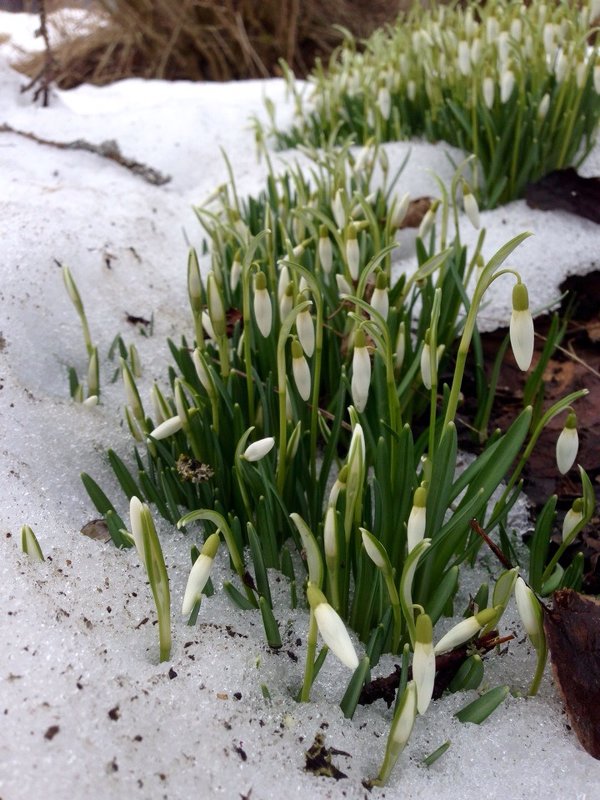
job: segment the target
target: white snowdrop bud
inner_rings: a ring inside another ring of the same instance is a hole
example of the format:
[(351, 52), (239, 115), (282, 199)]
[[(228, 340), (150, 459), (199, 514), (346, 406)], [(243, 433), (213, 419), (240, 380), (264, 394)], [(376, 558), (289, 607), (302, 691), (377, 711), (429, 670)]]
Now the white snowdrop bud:
[(357, 230), (355, 225), (352, 222), (348, 227), (346, 233), (346, 244), (345, 248), (346, 252), (346, 259), (349, 272), (351, 277), (354, 281), (358, 280), (359, 275), (360, 257), (360, 250), (357, 237)]
[(499, 34), (499, 24), (497, 19), (493, 16), (489, 16), (486, 21), (486, 37), (488, 44), (493, 44), (496, 40)]
[(416, 687), (417, 697), (417, 710), (419, 714), (424, 714), (428, 707), (433, 693), (436, 671), (436, 662), (433, 644), (433, 629), (431, 619), (427, 614), (420, 614), (416, 621), (416, 636), (412, 666), (412, 672)]
[(483, 80), (482, 86), (482, 90), (484, 102), (487, 108), (491, 110), (493, 106), (494, 102), (495, 90), (495, 85), (494, 81), (490, 76), (486, 76)]
[(190, 614), (196, 604), (201, 598), (203, 590), (208, 580), (220, 542), (219, 534), (216, 532), (209, 536), (203, 546), (200, 554), (192, 566), (187, 582), (182, 605), (182, 615)]
[(127, 362), (122, 357), (120, 361), (121, 367), (123, 383), (125, 391), (126, 401), (135, 419), (144, 424), (145, 417), (143, 408), (137, 386)]
[(524, 628), (536, 650), (545, 639), (543, 624), (543, 614), (541, 606), (534, 593), (520, 576), (516, 579), (514, 593), (518, 612)]
[(342, 295), (344, 294), (349, 295), (353, 295), (353, 290), (352, 288), (344, 276), (340, 274), (336, 274), (335, 276), (339, 294)]
[(508, 69), (501, 74), (500, 91), (500, 95), (501, 103), (504, 104), (509, 100), (512, 95), (515, 85), (515, 77), (513, 71)]
[(241, 254), (239, 250), (235, 254), (233, 262), (231, 266), (230, 275), (230, 287), (232, 292), (235, 292), (239, 283), (242, 272)]
[(329, 505), (326, 512), (323, 535), (323, 544), (326, 560), (331, 563), (337, 558), (338, 550), (336, 532), (336, 511), (334, 506)]
[(272, 326), (272, 309), (270, 296), (267, 287), (266, 275), (262, 271), (258, 271), (254, 278), (254, 313), (256, 322), (260, 332), (265, 339), (270, 335)]
[(556, 458), (558, 468), (561, 474), (566, 474), (571, 468), (575, 462), (578, 453), (579, 441), (577, 427), (577, 418), (574, 412), (570, 410), (565, 425), (558, 438), (556, 445)]
[(407, 95), (410, 101), (414, 103), (416, 96), (416, 84), (414, 80), (409, 80), (407, 83)]
[(586, 82), (587, 74), (587, 64), (581, 60), (577, 65), (576, 70), (576, 84), (578, 89), (581, 90), (584, 88)]
[(348, 473), (348, 465), (344, 465), (340, 470), (329, 495), (328, 502), (328, 506), (335, 507), (337, 503), (337, 500), (341, 491), (345, 490)]
[(468, 641), (478, 633), (483, 627), (496, 618), (497, 614), (496, 609), (492, 608), (488, 608), (481, 611), (477, 614), (461, 621), (447, 632), (435, 646), (434, 651), (436, 655), (448, 652), (463, 644)]
[(311, 378), (310, 369), (300, 342), (295, 339), (291, 343), (292, 361), (292, 370), (296, 386), (301, 398), (306, 402), (310, 398), (311, 384)]
[(566, 514), (563, 522), (562, 533), (562, 538), (563, 542), (567, 540), (576, 526), (580, 523), (583, 518), (583, 502), (582, 498), (577, 498), (573, 503), (571, 508)]
[(216, 278), (215, 274), (212, 270), (208, 275), (207, 282), (207, 291), (208, 313), (214, 338), (224, 336), (226, 332), (225, 311), (222, 296)]
[(520, 41), (522, 34), (522, 20), (517, 17), (511, 21), (510, 30), (510, 35), (516, 42)]
[(260, 460), (268, 454), (273, 448), (275, 441), (273, 437), (266, 437), (249, 445), (245, 450), (241, 457), (250, 462), (255, 462)]
[(370, 358), (366, 344), (366, 337), (362, 328), (359, 328), (355, 337), (352, 366), (352, 371), (351, 392), (354, 405), (359, 412), (364, 411), (367, 403), (371, 379), (371, 365)]
[(472, 42), (470, 50), (470, 60), (472, 65), (475, 66), (479, 63), (481, 57), (482, 45), (481, 39), (477, 36)]
[(343, 189), (338, 189), (335, 194), (332, 206), (332, 213), (337, 226), (341, 230), (345, 227), (346, 221), (346, 214), (343, 199)]
[(513, 308), (510, 323), (510, 341), (514, 356), (518, 366), (523, 371), (527, 371), (531, 364), (534, 348), (534, 329), (532, 316), (530, 311), (527, 288), (523, 283), (519, 282), (513, 286), (512, 301)]
[(539, 25), (543, 25), (545, 21), (546, 17), (547, 9), (546, 5), (540, 5), (538, 9), (538, 23)]
[(407, 525), (407, 548), (409, 553), (423, 540), (426, 526), (426, 511), (427, 491), (424, 486), (420, 486), (415, 491), (413, 499), (413, 505), (409, 517)]
[(435, 221), (438, 205), (439, 207), (439, 201), (435, 200), (422, 218), (419, 228), (418, 233), (419, 238), (424, 239), (430, 231)]
[(463, 207), (466, 214), (474, 228), (479, 230), (480, 222), (479, 210), (476, 198), (468, 186), (464, 182), (463, 187)]
[(360, 528), (363, 545), (368, 556), (378, 568), (383, 570), (387, 568), (387, 563), (382, 551), (383, 547), (373, 535), (364, 528)]
[(410, 202), (410, 195), (407, 191), (400, 200), (396, 197), (394, 202), (391, 222), (393, 227), (398, 228), (402, 225), (407, 214)]
[(551, 23), (546, 23), (543, 28), (543, 43), (546, 54), (549, 59), (553, 59), (556, 50), (555, 33), (555, 26)]
[(198, 378), (202, 386), (208, 395), (212, 397), (215, 393), (215, 387), (209, 372), (205, 357), (201, 350), (197, 347), (192, 354), (192, 358)]
[(496, 45), (498, 50), (498, 55), (501, 65), (505, 64), (508, 59), (509, 51), (509, 34), (505, 31), (501, 31), (496, 41)]
[(457, 60), (459, 71), (463, 76), (468, 77), (471, 73), (471, 67), (470, 50), (468, 42), (465, 40), (461, 40), (458, 45), (458, 53)]
[(292, 250), (292, 254), (294, 258), (298, 259), (303, 255), (305, 251), (305, 247), (303, 243), (302, 243), (295, 245)]
[(600, 64), (595, 64), (593, 72), (593, 79), (594, 87), (596, 94), (600, 95)]
[(377, 98), (377, 105), (383, 119), (388, 120), (391, 113), (391, 95), (388, 87), (384, 84), (379, 87)]
[(99, 401), (98, 395), (94, 394), (89, 396), (81, 402), (84, 407), (92, 408), (98, 405)]
[(387, 277), (385, 273), (381, 271), (377, 275), (375, 288), (374, 288), (370, 303), (371, 307), (381, 315), (385, 321), (387, 319), (389, 308), (389, 302), (387, 282)]
[(135, 546), (142, 563), (145, 564), (143, 535), (142, 512), (146, 507), (136, 496), (132, 496), (130, 500), (130, 519), (131, 531)]
[(560, 84), (563, 82), (567, 74), (569, 66), (569, 60), (562, 49), (558, 54), (555, 64), (555, 75), (557, 83)]
[(285, 293), (281, 297), (279, 303), (279, 307), (280, 319), (283, 321), (293, 308), (294, 300), (294, 285), (290, 282), (287, 287)]
[(406, 348), (405, 327), (405, 323), (403, 322), (399, 325), (394, 356), (395, 365), (396, 369), (400, 369), (404, 361)]
[(299, 340), (305, 354), (309, 357), (313, 356), (315, 345), (315, 332), (313, 319), (308, 308), (298, 314), (296, 318), (296, 328)]
[(207, 335), (212, 341), (216, 341), (216, 334), (211, 321), (208, 311), (204, 310), (201, 315), (202, 326)]
[(328, 274), (330, 273), (332, 269), (333, 257), (332, 244), (328, 234), (327, 228), (325, 225), (321, 225), (319, 231), (318, 253), (321, 266), (324, 272)]
[(286, 293), (291, 282), (291, 279), (288, 267), (284, 264), (279, 264), (279, 271), (277, 287), (277, 298), (279, 303), (282, 298)]
[(547, 93), (545, 93), (541, 100), (539, 105), (537, 114), (539, 119), (542, 121), (544, 120), (548, 112), (550, 101), (550, 95)]
[(410, 738), (416, 717), (417, 709), (417, 687), (415, 681), (412, 680), (407, 683), (405, 691), (398, 705), (397, 712), (394, 718), (390, 732), (390, 737), (392, 741), (394, 757), (397, 759)]
[(157, 440), (168, 438), (181, 430), (183, 426), (182, 419), (178, 414), (167, 419), (155, 428), (150, 434), (151, 437)]
[(347, 630), (341, 618), (327, 601), (324, 595), (313, 583), (309, 582), (307, 589), (307, 597), (312, 611), (313, 611), (319, 632), (325, 643), (336, 657), (347, 667), (354, 670), (358, 667), (359, 661)]

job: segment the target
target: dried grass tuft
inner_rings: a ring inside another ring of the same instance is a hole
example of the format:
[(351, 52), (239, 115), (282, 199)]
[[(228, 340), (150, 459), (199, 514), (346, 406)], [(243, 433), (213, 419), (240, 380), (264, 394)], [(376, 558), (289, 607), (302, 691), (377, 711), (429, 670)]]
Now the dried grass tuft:
[[(280, 74), (278, 59), (284, 58), (299, 76), (307, 75), (318, 56), (326, 60), (344, 36), (337, 26), (348, 29), (358, 38), (365, 38), (377, 27), (393, 20), (411, 0), (372, 0), (367, 4), (362, 0), (185, 0), (175, 3), (170, 0), (96, 0), (92, 11), (99, 16), (99, 23), (91, 33), (67, 38), (54, 49), (54, 71), (52, 78), (62, 88), (71, 88), (84, 82), (103, 84), (129, 77), (225, 81), (234, 79), (261, 78)], [(16, 67), (32, 77), (40, 72), (43, 56), (36, 54), (22, 60)]]

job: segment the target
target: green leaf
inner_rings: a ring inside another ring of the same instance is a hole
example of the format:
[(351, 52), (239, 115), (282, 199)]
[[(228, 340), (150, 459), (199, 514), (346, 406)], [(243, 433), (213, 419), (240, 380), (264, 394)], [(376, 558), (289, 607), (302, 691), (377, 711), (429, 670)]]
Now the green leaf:
[(455, 715), (461, 722), (479, 724), (486, 720), (501, 703), (504, 702), (510, 691), (510, 686), (499, 686), (488, 691), (472, 702), (460, 709)]
[(353, 716), (363, 687), (365, 683), (369, 678), (370, 668), (370, 661), (368, 656), (364, 656), (353, 674), (340, 704), (340, 707), (343, 712), (345, 717), (351, 719)]
[(448, 750), (451, 745), (451, 741), (449, 739), (439, 747), (437, 749), (424, 759), (422, 763), (426, 766), (430, 766), (442, 756)]
[(259, 599), (259, 606), (262, 618), (264, 628), (268, 644), (271, 648), (278, 649), (282, 647), (282, 642), (277, 622), (270, 606), (265, 597), (261, 596)]
[(449, 688), (450, 692), (453, 692), (477, 689), (480, 685), (484, 675), (484, 666), (482, 658), (479, 654), (474, 654), (465, 660), (450, 683)]

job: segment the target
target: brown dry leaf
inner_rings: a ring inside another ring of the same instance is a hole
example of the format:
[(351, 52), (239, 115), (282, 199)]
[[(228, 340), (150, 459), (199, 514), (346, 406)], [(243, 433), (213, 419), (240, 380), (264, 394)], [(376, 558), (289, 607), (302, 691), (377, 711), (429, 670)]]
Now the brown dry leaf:
[(82, 527), (81, 532), (84, 535), (94, 540), (102, 542), (106, 542), (110, 541), (111, 537), (106, 521), (103, 519), (96, 519), (87, 523)]
[(554, 592), (552, 609), (546, 609), (544, 624), (554, 673), (565, 703), (565, 707), (573, 728), (580, 742), (587, 752), (595, 758), (600, 759), (600, 600), (569, 589)]
[(327, 748), (325, 745), (325, 736), (321, 733), (317, 733), (311, 746), (305, 753), (305, 770), (319, 776), (335, 778), (337, 780), (348, 777), (332, 763), (332, 755), (340, 755), (349, 756), (349, 753), (333, 748)]
[(409, 204), (407, 213), (400, 227), (401, 229), (408, 228), (418, 228), (420, 225), (423, 218), (431, 205), (431, 198), (427, 197), (423, 197), (412, 200)]

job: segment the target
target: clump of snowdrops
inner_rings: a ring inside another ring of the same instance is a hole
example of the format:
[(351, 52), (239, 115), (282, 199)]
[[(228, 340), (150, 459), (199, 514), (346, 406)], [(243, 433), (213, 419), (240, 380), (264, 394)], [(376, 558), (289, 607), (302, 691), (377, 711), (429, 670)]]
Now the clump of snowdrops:
[(288, 69), (287, 75), (300, 120), (288, 131), (276, 130), (274, 106), (270, 106), (273, 126), (281, 146), (290, 146), (309, 141), (318, 146), (351, 137), (358, 144), (374, 139), (379, 142), (424, 136), (432, 141), (443, 140), (476, 156), (482, 178), (472, 187), (482, 207), (490, 208), (522, 195), (527, 184), (554, 170), (582, 162), (591, 149), (600, 114), (600, 61), (592, 25), (600, 16), (598, 0), (582, 4), (492, 0), (482, 5), (474, 3), (447, 6), (440, 4), (426, 10), (417, 4), (388, 29), (378, 29), (367, 41), (363, 52), (357, 51), (357, 43), (349, 34), (343, 46), (333, 55), (326, 70), (317, 67), (305, 88), (299, 89)]
[[(91, 498), (105, 518), (117, 547), (135, 546), (148, 574), (158, 611), (161, 659), (170, 657), (170, 600), (168, 576), (149, 506), (191, 536), (192, 564), (181, 613), (194, 625), (204, 595), (213, 591), (209, 576), (219, 547), (226, 546), (235, 576), (223, 588), (240, 608), (260, 613), (269, 645), (282, 646), (269, 583), (275, 569), (289, 578), (290, 606), (306, 605), (309, 616), (305, 668), (298, 699), (306, 701), (329, 650), (352, 672), (341, 706), (349, 718), (382, 652), (394, 653), (403, 661), (398, 697), (378, 781), (386, 780), (409, 737), (417, 715), (424, 714), (432, 696), (438, 656), (485, 635), (491, 641), (513, 591), (538, 657), (530, 692), (536, 692), (547, 659), (538, 595), (581, 583), (582, 563), (560, 567), (560, 555), (591, 517), (594, 491), (581, 468), (582, 496), (565, 529), (563, 545), (551, 559), (548, 554), (557, 498), (550, 499), (537, 523), (530, 557), (519, 566), (510, 543), (508, 516), (521, 491), (521, 471), (544, 425), (559, 412), (569, 416), (558, 448), (561, 470), (571, 470), (576, 458), (576, 422), (571, 405), (586, 392), (573, 393), (542, 413), (528, 403), (507, 430), (488, 432), (486, 418), (475, 423), (484, 446), (465, 470), (457, 474), (457, 429), (467, 358), (480, 377), (480, 405), (487, 406), (495, 387), (485, 379), (477, 344), (476, 316), (490, 284), (501, 278), (514, 296), (509, 338), (520, 369), (529, 370), (533, 353), (533, 326), (527, 290), (519, 274), (503, 263), (529, 234), (520, 234), (485, 260), (483, 231), (472, 254), (461, 242), (460, 224), (472, 224), (456, 210), (466, 161), (423, 218), (416, 241), (417, 263), (413, 274), (399, 274), (393, 260), (397, 232), (409, 206), (383, 153), (370, 146), (357, 154), (345, 149), (315, 153), (307, 171), (294, 166), (278, 176), (271, 170), (264, 194), (241, 201), (232, 182), (196, 211), (206, 234), (204, 276), (196, 252), (190, 250), (187, 275), (191, 319), (189, 335), (169, 345), (173, 360), (166, 388), (153, 384), (148, 405), (128, 359), (120, 360), (126, 399), (125, 417), (135, 444), (133, 467), (110, 450), (109, 460), (131, 507), (128, 525), (90, 475), (82, 476)], [(483, 542), (469, 523), (475, 518), (489, 537), (498, 538), (511, 567), (502, 571), (493, 587), (483, 584), (467, 617), (441, 638), (435, 628), (442, 615), (451, 615), (463, 565), (473, 563)], [(508, 695), (508, 685), (493, 688), (463, 710), (460, 718), (480, 722)], [(452, 689), (480, 686), (484, 664), (474, 644)], [(375, 186), (372, 174), (379, 163), (383, 177)]]

